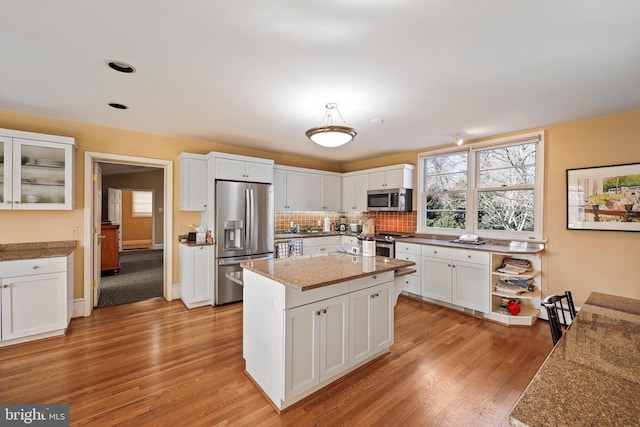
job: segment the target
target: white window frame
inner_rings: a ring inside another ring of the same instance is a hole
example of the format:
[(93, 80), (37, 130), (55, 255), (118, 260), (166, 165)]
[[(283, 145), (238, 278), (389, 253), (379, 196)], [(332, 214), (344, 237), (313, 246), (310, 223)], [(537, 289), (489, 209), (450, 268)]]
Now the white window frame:
[[(143, 217), (153, 217), (153, 205), (154, 195), (153, 190), (131, 190), (132, 195), (131, 206), (131, 213), (132, 217), (140, 218)], [(149, 205), (149, 211), (140, 212), (136, 210), (137, 203), (136, 202), (136, 195), (141, 196), (137, 193), (149, 193), (151, 198)]]
[[(545, 153), (544, 144), (545, 134), (543, 130), (529, 133), (494, 139), (472, 144), (466, 147), (454, 147), (419, 153), (418, 158), (418, 223), (417, 232), (425, 234), (438, 234), (456, 236), (463, 234), (476, 234), (483, 238), (487, 238), (534, 241), (544, 241), (543, 219), (544, 211), (543, 205), (544, 199), (544, 169)], [(534, 230), (519, 232), (515, 231), (487, 230), (478, 228), (478, 195), (479, 189), (475, 187), (478, 179), (477, 162), (477, 152), (489, 149), (524, 144), (528, 142), (537, 142), (536, 157), (536, 182), (534, 186)], [(425, 208), (426, 199), (424, 174), (425, 174), (424, 160), (430, 157), (465, 152), (468, 152), (468, 173), (467, 206), (464, 229), (455, 229), (426, 227), (426, 213)]]

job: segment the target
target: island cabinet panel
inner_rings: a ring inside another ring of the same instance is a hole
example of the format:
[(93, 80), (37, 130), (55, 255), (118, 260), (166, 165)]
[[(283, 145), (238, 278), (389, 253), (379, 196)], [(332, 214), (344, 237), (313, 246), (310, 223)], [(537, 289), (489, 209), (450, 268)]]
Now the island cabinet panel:
[(286, 341), (285, 360), (285, 399), (291, 399), (305, 392), (323, 382), (337, 376), (349, 368), (348, 350), (349, 346), (348, 323), (349, 295), (342, 295), (337, 297), (287, 310), (285, 316), (286, 321), (285, 332)]
[(373, 355), (393, 344), (393, 305), (392, 292), (393, 282), (388, 282), (383, 284), (351, 293), (350, 298), (350, 334), (351, 338), (350, 361), (352, 366), (365, 362)]

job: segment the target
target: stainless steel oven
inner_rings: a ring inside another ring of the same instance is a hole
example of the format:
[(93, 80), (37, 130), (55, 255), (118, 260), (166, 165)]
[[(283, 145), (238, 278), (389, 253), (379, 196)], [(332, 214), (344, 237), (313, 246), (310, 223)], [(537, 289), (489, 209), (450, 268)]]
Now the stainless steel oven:
[(395, 241), (384, 241), (376, 240), (376, 255), (391, 258), (395, 257)]

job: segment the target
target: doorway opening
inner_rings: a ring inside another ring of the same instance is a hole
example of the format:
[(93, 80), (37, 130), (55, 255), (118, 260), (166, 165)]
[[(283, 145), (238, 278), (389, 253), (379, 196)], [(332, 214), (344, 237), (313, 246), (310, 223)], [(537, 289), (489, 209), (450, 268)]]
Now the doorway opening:
[[(95, 306), (109, 306), (100, 303), (100, 295), (104, 289), (101, 285), (102, 278), (119, 277), (118, 282), (125, 283), (129, 279), (143, 281), (148, 288), (152, 277), (156, 286), (153, 291), (168, 300), (172, 300), (172, 245), (171, 241), (172, 217), (172, 161), (101, 153), (85, 152), (85, 204), (84, 303), (84, 315), (89, 316)], [(145, 234), (135, 234), (143, 228), (134, 223), (127, 226), (134, 234), (126, 235), (127, 224), (122, 211), (124, 205), (122, 195), (130, 193), (132, 198), (135, 191), (143, 192), (135, 208), (124, 215), (146, 220), (151, 226), (145, 228)], [(117, 255), (116, 261), (110, 260), (111, 265), (102, 266), (102, 255), (106, 246)], [(131, 289), (134, 298), (146, 299), (150, 289)], [(109, 241), (106, 235), (107, 228), (115, 229), (113, 241)], [(111, 305), (130, 302), (131, 296), (124, 296)], [(156, 185), (145, 182), (152, 178), (156, 180)], [(151, 203), (149, 203), (149, 190), (151, 194)]]

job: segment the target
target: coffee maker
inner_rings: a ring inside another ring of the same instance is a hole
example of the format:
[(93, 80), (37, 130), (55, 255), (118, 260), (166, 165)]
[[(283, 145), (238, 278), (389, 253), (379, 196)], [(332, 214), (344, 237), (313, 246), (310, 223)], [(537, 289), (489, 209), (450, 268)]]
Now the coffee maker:
[(347, 223), (346, 216), (341, 214), (338, 227), (338, 231), (345, 232), (343, 231), (347, 231)]

